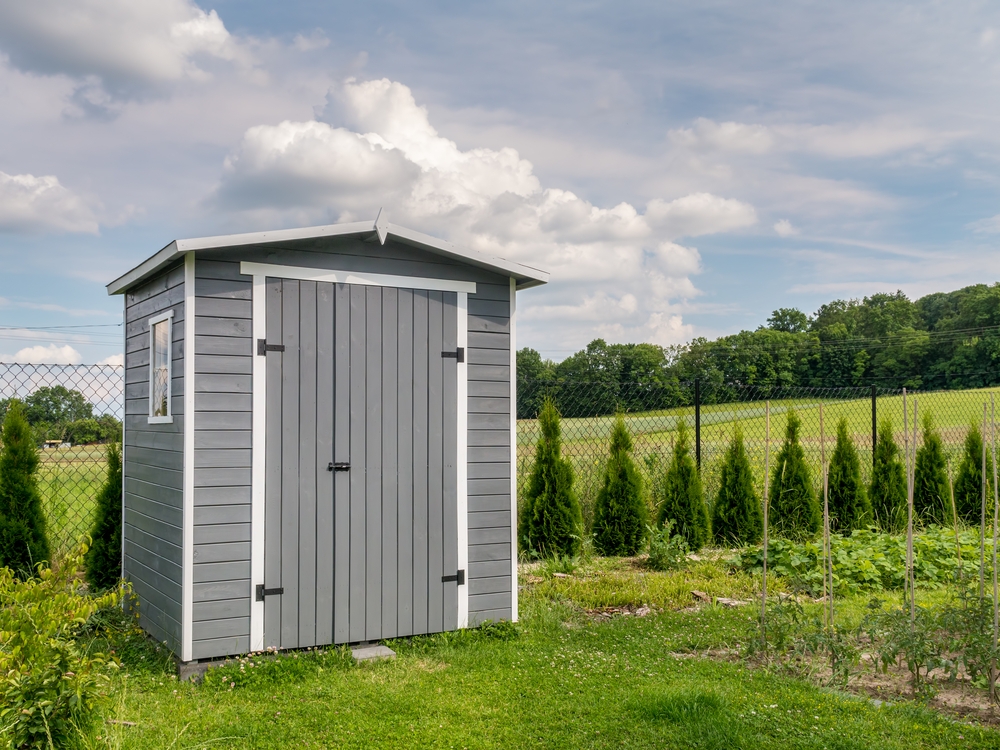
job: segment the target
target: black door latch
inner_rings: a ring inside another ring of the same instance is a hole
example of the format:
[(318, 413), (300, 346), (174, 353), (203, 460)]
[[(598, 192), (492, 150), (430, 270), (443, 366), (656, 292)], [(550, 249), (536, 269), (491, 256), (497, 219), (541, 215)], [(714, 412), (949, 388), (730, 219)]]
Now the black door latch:
[(264, 584), (258, 584), (256, 587), (256, 601), (263, 602), (266, 596), (277, 595), (282, 595), (284, 591), (283, 587), (273, 588), (269, 589), (265, 588)]
[(457, 347), (456, 351), (443, 351), (441, 355), (443, 359), (444, 358), (454, 358), (459, 363), (463, 363), (465, 360), (465, 352), (464, 347)]
[(343, 471), (350, 471), (350, 462), (330, 462), (328, 466), (328, 471), (340, 472)]
[(446, 576), (442, 576), (442, 582), (457, 582), (458, 585), (465, 585), (465, 570), (458, 570), (456, 574)]
[(267, 352), (284, 352), (286, 347), (282, 344), (268, 344), (265, 339), (257, 339), (257, 354), (261, 356), (266, 355)]

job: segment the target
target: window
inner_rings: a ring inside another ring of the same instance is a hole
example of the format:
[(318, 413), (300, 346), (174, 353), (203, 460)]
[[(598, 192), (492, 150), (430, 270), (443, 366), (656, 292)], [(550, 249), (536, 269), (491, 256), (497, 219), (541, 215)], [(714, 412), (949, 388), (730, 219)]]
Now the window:
[(171, 398), (170, 390), (171, 380), (171, 330), (173, 311), (149, 319), (150, 341), (149, 423), (172, 423)]

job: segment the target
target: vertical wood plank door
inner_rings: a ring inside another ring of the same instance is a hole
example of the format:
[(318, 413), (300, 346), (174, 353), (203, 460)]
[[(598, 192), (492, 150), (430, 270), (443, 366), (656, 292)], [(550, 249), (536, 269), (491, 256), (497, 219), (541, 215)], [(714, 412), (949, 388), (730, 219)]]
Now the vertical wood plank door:
[(457, 628), (458, 583), (454, 579), (457, 563), (457, 465), (458, 373), (457, 358), (441, 356), (457, 348), (457, 293), (268, 278), (266, 286), (267, 344), (284, 346), (260, 356), (267, 356), (264, 562), (266, 591), (264, 607), (264, 646), (284, 649), (367, 641)]

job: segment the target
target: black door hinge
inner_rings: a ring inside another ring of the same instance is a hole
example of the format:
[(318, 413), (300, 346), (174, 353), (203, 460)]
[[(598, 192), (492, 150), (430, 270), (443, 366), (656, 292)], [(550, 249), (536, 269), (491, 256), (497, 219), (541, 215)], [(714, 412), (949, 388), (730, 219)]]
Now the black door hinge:
[(455, 358), (459, 364), (465, 362), (465, 352), (464, 347), (457, 347), (456, 351), (445, 351), (441, 353), (442, 358)]
[(328, 466), (328, 471), (341, 472), (350, 470), (350, 462), (330, 462)]
[(258, 584), (256, 587), (256, 601), (263, 602), (266, 596), (278, 595), (282, 595), (284, 591), (283, 587), (267, 589), (263, 584)]
[(284, 352), (286, 347), (282, 344), (268, 344), (265, 339), (257, 339), (257, 354), (262, 356), (271, 351), (280, 352)]
[(442, 582), (450, 582), (455, 581), (459, 585), (465, 585), (465, 570), (458, 570), (455, 575), (442, 576)]

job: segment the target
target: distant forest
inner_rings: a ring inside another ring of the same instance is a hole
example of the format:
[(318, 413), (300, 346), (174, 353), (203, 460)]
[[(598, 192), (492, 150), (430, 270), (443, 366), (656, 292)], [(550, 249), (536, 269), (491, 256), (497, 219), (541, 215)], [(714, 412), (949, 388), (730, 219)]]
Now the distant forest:
[(545, 393), (556, 396), (564, 417), (608, 413), (619, 405), (629, 411), (688, 404), (692, 402), (694, 380), (699, 379), (704, 403), (741, 400), (749, 389), (860, 387), (901, 388), (928, 390), (984, 387), (1000, 383), (1000, 283), (975, 285), (947, 293), (934, 293), (913, 301), (900, 291), (823, 304), (811, 317), (796, 308), (775, 309), (765, 326), (716, 339), (697, 338), (684, 345), (666, 347), (650, 344), (608, 344), (601, 338), (559, 363), (543, 359), (533, 348), (520, 349), (517, 356), (518, 416), (533, 418)]

